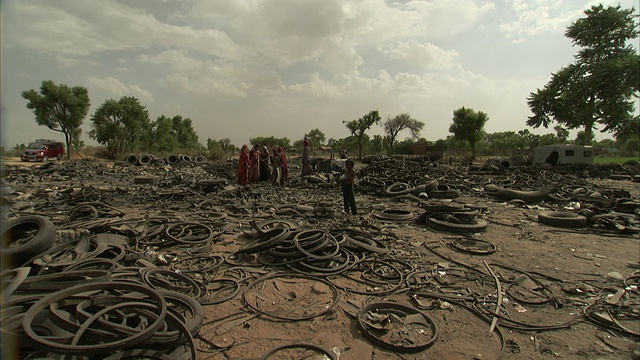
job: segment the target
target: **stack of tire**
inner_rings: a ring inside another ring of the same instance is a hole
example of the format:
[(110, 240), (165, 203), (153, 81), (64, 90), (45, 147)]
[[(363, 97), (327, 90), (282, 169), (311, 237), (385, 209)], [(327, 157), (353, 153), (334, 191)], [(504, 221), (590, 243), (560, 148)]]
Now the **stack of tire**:
[(190, 163), (192, 162), (201, 163), (206, 161), (206, 157), (201, 155), (196, 156), (192, 158), (191, 156), (182, 154), (171, 154), (164, 158), (160, 158), (153, 154), (144, 154), (140, 155), (129, 153), (124, 156), (124, 161), (126, 164), (139, 166), (154, 165), (159, 165), (161, 166), (167, 164), (172, 165), (180, 163)]

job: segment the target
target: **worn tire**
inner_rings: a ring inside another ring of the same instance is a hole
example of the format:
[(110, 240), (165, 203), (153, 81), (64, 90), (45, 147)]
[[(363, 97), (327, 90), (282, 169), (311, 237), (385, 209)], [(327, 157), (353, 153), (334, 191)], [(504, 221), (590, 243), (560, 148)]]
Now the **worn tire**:
[(453, 190), (436, 190), (428, 191), (427, 194), (430, 199), (450, 199), (457, 198), (461, 196), (461, 194), (460, 190), (455, 189)]
[(496, 192), (493, 195), (501, 199), (506, 200), (510, 200), (517, 199), (522, 200), (528, 204), (532, 203), (536, 203), (541, 201), (547, 198), (551, 190), (545, 188), (533, 191), (522, 191), (510, 189), (500, 189)]
[(412, 193), (417, 196), (418, 196), (422, 193), (427, 193), (430, 191), (437, 189), (439, 184), (438, 181), (434, 179), (426, 183), (417, 185), (412, 189)]
[(550, 211), (538, 214), (538, 221), (543, 224), (552, 226), (561, 227), (579, 228), (586, 227), (588, 223), (588, 219), (583, 215), (571, 212), (565, 211)]
[[(30, 215), (11, 220), (2, 225), (1, 240), (1, 252), (3, 267), (6, 261), (10, 264), (17, 265), (48, 249), (55, 240), (56, 232), (55, 225), (46, 217), (34, 215)], [(16, 242), (21, 239), (23, 243), (16, 246), (11, 245)], [(34, 235), (28, 233), (36, 231)]]
[(472, 233), (485, 231), (488, 225), (487, 221), (480, 219), (474, 219), (472, 223), (466, 223), (462, 224), (458, 223), (453, 223), (445, 221), (432, 218), (429, 218), (427, 223), (430, 228), (437, 230), (446, 231), (454, 233)]
[(387, 187), (384, 191), (385, 196), (392, 196), (405, 195), (411, 193), (412, 188), (408, 183), (402, 182), (395, 182)]

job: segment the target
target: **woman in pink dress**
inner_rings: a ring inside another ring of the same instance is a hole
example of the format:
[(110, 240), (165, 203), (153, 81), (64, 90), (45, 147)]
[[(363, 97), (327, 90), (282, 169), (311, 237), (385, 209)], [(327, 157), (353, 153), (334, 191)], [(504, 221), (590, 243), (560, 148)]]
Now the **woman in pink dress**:
[(260, 179), (260, 151), (258, 145), (255, 145), (249, 153), (250, 164), (249, 171), (249, 182), (258, 182)]
[(242, 146), (239, 159), (238, 166), (238, 183), (241, 185), (247, 185), (249, 178), (249, 165), (250, 161), (249, 156), (247, 152), (248, 147), (246, 144)]

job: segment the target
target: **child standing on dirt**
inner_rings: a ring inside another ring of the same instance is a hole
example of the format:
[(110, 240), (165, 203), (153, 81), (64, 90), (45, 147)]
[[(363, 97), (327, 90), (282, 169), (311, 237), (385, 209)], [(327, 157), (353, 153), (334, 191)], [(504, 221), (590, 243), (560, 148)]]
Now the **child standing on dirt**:
[(354, 161), (348, 158), (345, 163), (345, 169), (343, 174), (339, 180), (342, 189), (344, 202), (344, 209), (345, 213), (350, 214), (357, 215), (357, 210), (355, 201), (354, 188), (355, 173), (354, 168)]

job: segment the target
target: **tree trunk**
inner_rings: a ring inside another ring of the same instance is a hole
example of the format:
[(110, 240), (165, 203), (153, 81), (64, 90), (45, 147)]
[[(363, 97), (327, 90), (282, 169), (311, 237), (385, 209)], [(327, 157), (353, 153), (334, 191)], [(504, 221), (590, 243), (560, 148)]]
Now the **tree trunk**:
[(583, 145), (587, 146), (590, 145), (591, 145), (591, 141), (593, 132), (593, 123), (590, 122), (585, 124), (585, 133), (582, 146)]
[(475, 160), (476, 158), (476, 153), (475, 144), (476, 146), (475, 142), (470, 142), (470, 144), (472, 152), (472, 160)]

